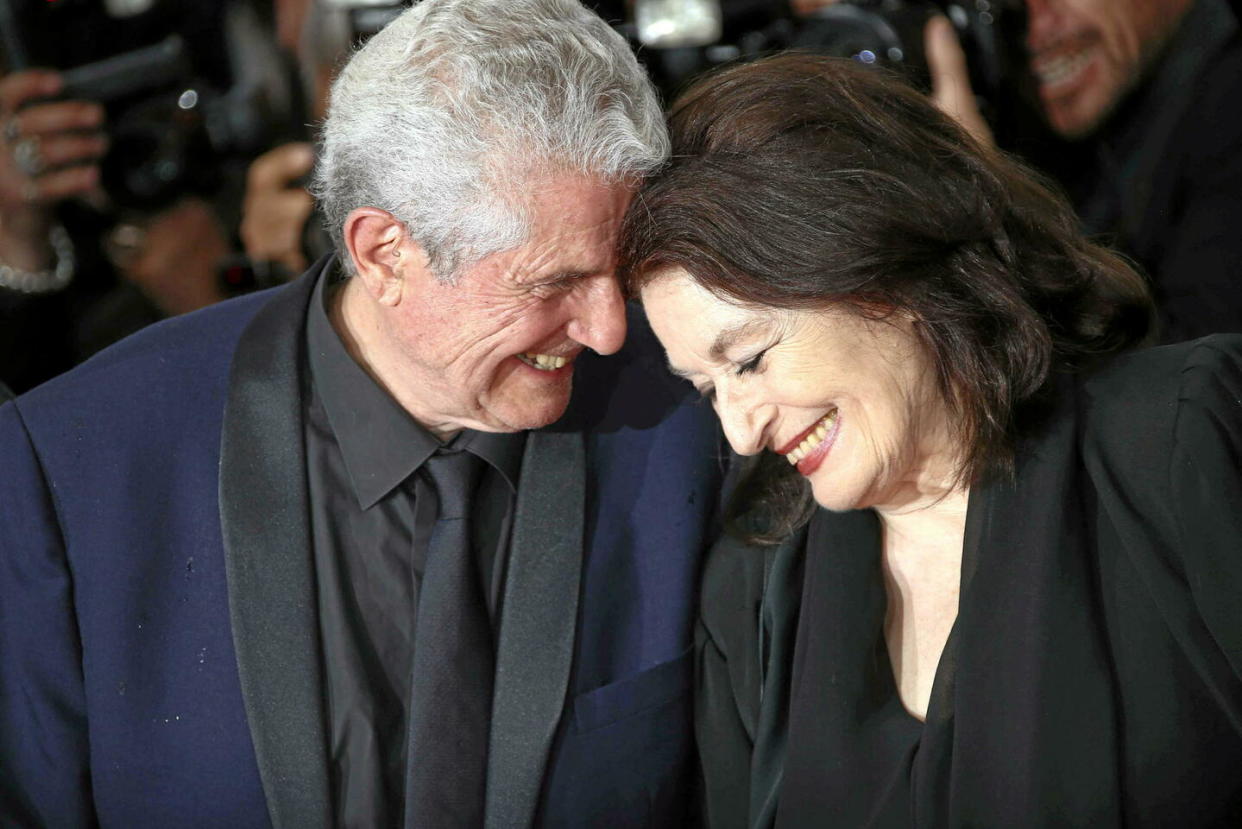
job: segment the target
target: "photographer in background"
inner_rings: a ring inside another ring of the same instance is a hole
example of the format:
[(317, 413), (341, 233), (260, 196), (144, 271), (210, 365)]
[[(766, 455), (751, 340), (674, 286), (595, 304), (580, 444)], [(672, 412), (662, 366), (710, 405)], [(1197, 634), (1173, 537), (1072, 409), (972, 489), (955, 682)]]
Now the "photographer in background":
[(21, 391), (73, 365), (73, 348), (67, 331), (73, 297), (64, 293), (78, 270), (73, 244), (54, 212), (55, 204), (73, 198), (100, 200), (98, 161), (108, 144), (101, 130), (105, 113), (99, 105), (78, 101), (60, 101), (26, 106), (29, 102), (59, 94), (61, 83), (57, 72), (25, 71), (0, 78), (0, 133), (4, 137), (0, 158), (0, 377)]
[(1152, 282), (1163, 323), (1162, 338), (1173, 342), (1217, 332), (1242, 332), (1242, 239), (1235, 219), (1242, 208), (1242, 42), (1237, 7), (1224, 0), (1028, 0), (1027, 50), (1041, 109), (1052, 129), (1068, 142), (1033, 160), (1062, 180), (1089, 232), (1099, 233), (1141, 264)]
[(278, 267), (287, 279), (299, 274), (310, 265), (306, 242), (314, 207), (313, 198), (302, 184), (312, 169), (314, 158), (312, 145), (306, 142), (291, 142), (272, 149), (255, 160), (249, 167), (240, 233), (246, 256), (252, 262)]
[[(1235, 229), (1242, 198), (1242, 41), (1237, 10), (1226, 0), (1028, 0), (1025, 47), (1040, 112), (1058, 140), (1031, 154), (1032, 160), (1063, 183), (1087, 229), (1137, 261), (1149, 276), (1162, 319), (1162, 338), (1170, 343), (1218, 332), (1242, 332), (1242, 235)], [(965, 62), (947, 25), (928, 30), (928, 50), (939, 104), (970, 128), (981, 121), (966, 79)]]
[[(11, 70), (0, 79), (0, 355), (0, 376), (19, 393), (61, 372), (110, 343), (156, 320), (200, 308), (222, 298), (217, 266), (230, 253), (229, 231), (238, 221), (245, 158), (252, 157), (265, 129), (293, 106), (270, 93), (274, 47), (270, 30), (248, 2), (202, 5), (174, 0), (122, 4), (87, 0), (62, 0), (57, 5), (16, 2), (3, 2), (4, 58)], [(130, 82), (140, 88), (110, 99), (113, 77), (89, 70), (173, 33), (186, 46), (175, 71), (129, 72)], [(126, 176), (141, 174), (150, 182), (170, 163), (178, 174), (160, 183), (154, 195), (140, 200), (113, 187)], [(101, 97), (93, 100), (63, 87), (69, 77), (93, 79)], [(133, 151), (151, 144), (157, 154), (147, 160)], [(73, 71), (43, 68), (52, 63), (83, 68)], [(62, 42), (46, 37), (55, 30)]]
[[(296, 276), (330, 248), (330, 241), (313, 218), (314, 202), (304, 185), (315, 160), (311, 142), (294, 141), (279, 145), (256, 158), (248, 170), (239, 234), (249, 266), (256, 272), (256, 286)], [(402, 8), (410, 0), (274, 0), (275, 22), (278, 43), (288, 54), (296, 55), (302, 93), (314, 123), (320, 122), (326, 113), (327, 93), (336, 70), (356, 47)], [(614, 26), (627, 17), (627, 0), (586, 0), (585, 4)]]
[[(287, 280), (302, 272), (314, 258), (328, 250), (328, 241), (311, 220), (315, 203), (304, 185), (315, 161), (311, 143), (295, 140), (278, 146), (257, 157), (248, 169), (239, 233), (245, 254), (253, 267), (274, 271)], [(275, 0), (276, 30), (279, 44), (288, 54), (296, 55), (302, 91), (314, 122), (319, 122), (326, 113), (328, 91), (336, 66), (344, 60), (357, 36), (350, 24), (349, 3), (320, 0)], [(360, 2), (352, 4), (365, 8), (367, 4)]]

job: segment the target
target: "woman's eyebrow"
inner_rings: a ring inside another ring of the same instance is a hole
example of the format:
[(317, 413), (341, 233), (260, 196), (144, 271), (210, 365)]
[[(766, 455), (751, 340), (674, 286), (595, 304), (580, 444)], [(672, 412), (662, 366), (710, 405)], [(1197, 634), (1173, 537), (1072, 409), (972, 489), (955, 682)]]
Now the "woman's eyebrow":
[[(752, 319), (726, 327), (719, 332), (709, 349), (709, 358), (715, 361), (723, 361), (725, 352), (739, 342), (749, 338), (753, 335), (764, 330), (769, 326), (765, 320)], [(677, 367), (671, 362), (666, 362), (668, 370), (673, 374), (683, 379), (691, 379), (697, 372)]]
[(768, 325), (766, 321), (757, 319), (752, 319), (723, 329), (718, 334), (709, 350), (709, 357), (714, 360), (721, 360), (726, 352), (740, 341), (747, 339), (759, 331), (766, 329)]

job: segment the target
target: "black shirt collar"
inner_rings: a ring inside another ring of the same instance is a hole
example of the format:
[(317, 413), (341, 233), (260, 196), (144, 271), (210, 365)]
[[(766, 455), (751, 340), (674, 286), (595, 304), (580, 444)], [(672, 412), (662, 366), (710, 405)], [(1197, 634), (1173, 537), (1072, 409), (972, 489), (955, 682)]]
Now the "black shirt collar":
[(497, 433), (465, 430), (460, 433), (447, 445), (453, 448), (466, 449), (485, 460), (502, 474), (513, 491), (517, 490), (521, 461), (525, 446), (526, 432), (510, 433)]
[(308, 310), (307, 337), (311, 377), (338, 443), (360, 508), (368, 509), (404, 481), (441, 446), (468, 450), (489, 462), (504, 475), (511, 487), (516, 490), (526, 433), (506, 434), (465, 430), (445, 444), (418, 423), (383, 388), (352, 359), (330, 321), (327, 303), (331, 297), (335, 268), (329, 266), (320, 277)]

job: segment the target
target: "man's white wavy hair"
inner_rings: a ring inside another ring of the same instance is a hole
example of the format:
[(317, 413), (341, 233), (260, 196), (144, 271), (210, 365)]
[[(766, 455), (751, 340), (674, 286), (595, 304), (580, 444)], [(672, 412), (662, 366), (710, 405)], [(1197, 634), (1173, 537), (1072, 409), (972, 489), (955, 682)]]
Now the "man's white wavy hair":
[(439, 279), (452, 282), (461, 269), (493, 253), (518, 247), (529, 240), (529, 195), (542, 175), (580, 173), (611, 183), (632, 183), (656, 170), (669, 155), (669, 142), (660, 105), (650, 82), (623, 38), (576, 0), (424, 0), (391, 22), (352, 57), (333, 84), (329, 112), (323, 127), (313, 188), (346, 274), (355, 270), (342, 237), (343, 220), (354, 207), (374, 206), (394, 214), (427, 253), (431, 269)]

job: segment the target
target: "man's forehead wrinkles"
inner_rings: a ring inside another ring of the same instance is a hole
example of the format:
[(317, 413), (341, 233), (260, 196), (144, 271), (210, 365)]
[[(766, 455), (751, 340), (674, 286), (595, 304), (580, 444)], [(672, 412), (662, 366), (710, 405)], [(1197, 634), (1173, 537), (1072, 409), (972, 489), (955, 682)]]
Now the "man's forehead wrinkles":
[(583, 250), (568, 250), (551, 244), (537, 256), (525, 261), (517, 262), (512, 270), (515, 281), (521, 284), (538, 283), (562, 279), (566, 280), (587, 277), (611, 272), (614, 266), (611, 251)]

